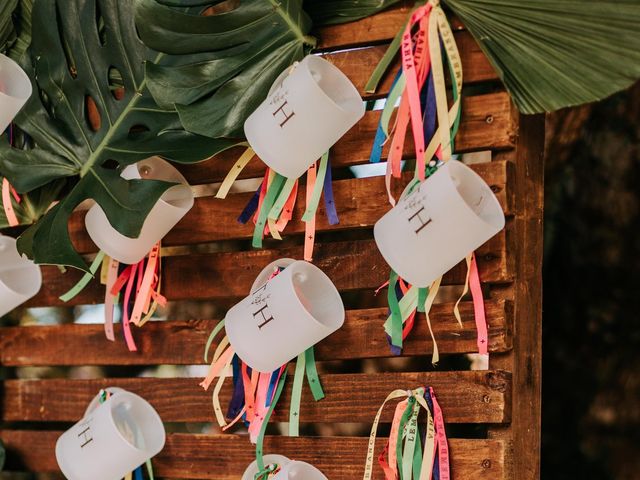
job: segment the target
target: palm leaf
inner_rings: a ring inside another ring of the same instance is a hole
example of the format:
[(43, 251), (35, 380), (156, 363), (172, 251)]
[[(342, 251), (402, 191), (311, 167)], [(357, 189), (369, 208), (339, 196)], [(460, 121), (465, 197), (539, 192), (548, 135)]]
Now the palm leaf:
[(136, 0), (136, 22), (141, 38), (149, 47), (167, 54), (172, 59), (163, 66), (157, 62), (147, 65), (149, 88), (158, 104), (168, 107), (175, 105), (185, 128), (191, 132), (212, 137), (241, 137), (243, 122), (263, 99), (277, 76), (287, 67), (304, 56), (306, 46), (313, 45), (315, 40), (307, 35), (312, 24), (302, 8), (302, 0), (245, 0), (238, 2), (235, 9), (209, 16), (201, 14), (220, 1)]
[[(147, 89), (144, 65), (149, 59), (160, 65), (164, 56), (149, 49), (140, 42), (135, 29), (133, 3), (116, 0), (36, 0), (33, 6), (33, 34), (30, 49), (23, 59), (23, 66), (32, 79), (34, 92), (15, 122), (35, 143), (31, 149), (12, 148), (6, 139), (0, 140), (0, 173), (6, 176), (19, 192), (28, 192), (67, 178), (73, 186), (65, 197), (19, 239), (18, 248), (40, 263), (67, 265), (87, 269), (84, 259), (73, 249), (67, 226), (69, 216), (79, 203), (91, 198), (101, 205), (112, 225), (129, 238), (137, 236), (148, 213), (169, 184), (157, 181), (124, 180), (120, 176), (120, 168), (153, 155), (160, 155), (176, 161), (187, 162), (199, 161), (233, 144), (229, 141), (208, 139), (185, 131), (174, 109), (158, 107)], [(93, 104), (99, 115), (99, 126), (89, 114)], [(123, 88), (115, 93), (114, 79), (118, 79)]]
[(316, 26), (323, 25), (338, 24), (357, 20), (377, 13), (400, 1), (401, 0), (304, 0), (304, 9), (310, 16)]
[(14, 16), (14, 25), (16, 32), (16, 39), (9, 52), (10, 57), (21, 64), (23, 57), (26, 53), (27, 49), (31, 42), (31, 19), (34, 0), (18, 0), (18, 4), (13, 16)]
[(521, 112), (526, 113), (539, 113), (598, 100), (628, 87), (640, 77), (640, 4), (636, 0), (446, 0), (447, 5), (455, 12), (475, 38), (497, 71)]
[(19, 0), (3, 0), (0, 4), (0, 53), (5, 53), (15, 39), (15, 31), (12, 16)]

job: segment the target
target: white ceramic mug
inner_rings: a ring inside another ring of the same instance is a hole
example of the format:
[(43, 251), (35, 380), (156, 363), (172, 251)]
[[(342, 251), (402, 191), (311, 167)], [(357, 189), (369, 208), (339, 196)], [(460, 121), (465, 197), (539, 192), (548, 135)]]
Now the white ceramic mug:
[(165, 192), (151, 210), (143, 225), (140, 235), (136, 238), (130, 238), (123, 235), (113, 228), (102, 208), (97, 204), (91, 207), (85, 218), (86, 229), (95, 244), (108, 255), (118, 261), (125, 264), (135, 264), (142, 260), (157, 243), (180, 221), (192, 207), (194, 203), (194, 196), (191, 188), (184, 177), (169, 163), (157, 157), (151, 157), (134, 165), (130, 165), (124, 169), (121, 176), (126, 179), (139, 179), (160, 180), (177, 183)]
[(285, 364), (341, 327), (344, 322), (345, 310), (339, 293), (329, 278), (317, 267), (305, 261), (293, 261), (276, 276), (266, 282), (273, 270), (273, 265), (268, 266), (259, 277), (265, 278), (265, 283), (259, 285), (255, 284), (251, 294), (228, 311), (225, 320), (226, 333), (233, 349), (244, 362), (253, 369), (262, 372), (271, 372)]
[(61, 435), (56, 442), (56, 459), (62, 472), (68, 480), (119, 480), (160, 452), (164, 446), (166, 437), (162, 420), (150, 404), (137, 395), (118, 388), (109, 388), (111, 395), (104, 403), (99, 404), (96, 397), (90, 405), (83, 419)]
[[(270, 454), (263, 457), (264, 466), (275, 465), (280, 466), (280, 471), (274, 475), (269, 476), (270, 480), (327, 480), (327, 477), (315, 467), (305, 462), (293, 461), (281, 455), (276, 455)], [(257, 461), (254, 461), (247, 469), (243, 475), (241, 480), (254, 480), (256, 475), (259, 471), (257, 465)]]
[(0, 133), (2, 133), (10, 124), (32, 94), (32, 85), (28, 76), (18, 64), (5, 55), (0, 54)]
[(0, 316), (4, 315), (25, 302), (37, 294), (41, 288), (42, 282), (42, 277), (40, 267), (30, 260), (18, 253), (15, 239), (0, 235)]
[(334, 65), (318, 56), (310, 55), (288, 69), (277, 79), (267, 97), (259, 107), (248, 117), (244, 125), (245, 136), (256, 154), (271, 168), (278, 173), (288, 178), (298, 178), (319, 158), (335, 144), (365, 114), (365, 106), (356, 88), (346, 76)]
[(451, 160), (441, 167), (410, 194), (401, 199), (396, 206), (382, 217), (374, 226), (374, 235), (377, 246), (390, 267), (409, 283), (419, 287), (426, 287), (461, 261), (468, 255), (504, 228), (505, 218), (499, 202), (490, 188), (478, 174), (459, 161)]

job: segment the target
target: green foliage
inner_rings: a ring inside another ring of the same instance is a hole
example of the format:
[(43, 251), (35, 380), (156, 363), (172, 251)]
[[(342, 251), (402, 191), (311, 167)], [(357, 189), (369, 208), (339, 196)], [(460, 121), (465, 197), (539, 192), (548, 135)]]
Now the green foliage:
[(496, 69), (521, 112), (526, 113), (538, 113), (599, 100), (628, 87), (640, 77), (640, 6), (637, 0), (446, 0), (447, 5), (451, 7), (475, 38)]
[[(165, 56), (149, 49), (137, 37), (134, 21), (134, 4), (115, 0), (35, 0), (33, 12), (33, 35), (31, 47), (23, 58), (23, 66), (32, 78), (34, 93), (16, 119), (16, 123), (34, 142), (33, 148), (21, 149), (11, 147), (5, 137), (0, 142), (0, 173), (6, 176), (19, 192), (29, 192), (42, 187), (51, 188), (61, 179), (67, 179), (72, 186), (65, 197), (19, 239), (18, 248), (40, 263), (67, 265), (86, 270), (86, 263), (72, 247), (67, 228), (69, 215), (82, 201), (91, 198), (100, 204), (112, 225), (121, 233), (130, 237), (137, 236), (148, 213), (159, 197), (171, 185), (157, 181), (125, 180), (120, 177), (120, 168), (153, 155), (160, 155), (177, 162), (196, 162), (230, 146), (235, 142), (207, 138), (185, 131), (174, 109), (158, 106), (146, 86), (145, 62), (151, 60), (160, 66)], [(99, 125), (90, 122), (89, 103), (94, 103), (100, 118)]]
[(309, 47), (315, 44), (315, 39), (308, 36), (312, 23), (302, 8), (302, 0), (245, 0), (232, 4), (230, 10), (202, 16), (202, 12), (219, 5), (219, 1), (136, 0), (136, 23), (142, 40), (150, 47), (169, 55), (171, 60), (163, 65), (158, 62), (146, 64), (149, 87), (156, 101), (165, 107), (175, 106), (186, 129), (193, 132), (211, 137), (243, 137), (242, 127), (246, 118), (260, 103), (279, 74), (295, 61), (302, 59)]
[(12, 17), (14, 11), (18, 3), (18, 0), (3, 0), (0, 4), (0, 53), (6, 52), (13, 42), (16, 36)]
[(400, 0), (304, 0), (304, 8), (308, 13), (316, 26), (344, 23), (364, 18), (379, 12), (398, 2)]

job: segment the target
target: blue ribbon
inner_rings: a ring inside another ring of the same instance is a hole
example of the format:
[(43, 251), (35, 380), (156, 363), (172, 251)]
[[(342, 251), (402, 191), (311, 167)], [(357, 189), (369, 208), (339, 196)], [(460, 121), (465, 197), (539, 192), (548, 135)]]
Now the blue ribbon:
[(250, 200), (247, 204), (237, 220), (239, 223), (246, 224), (251, 218), (257, 210), (259, 202), (260, 193), (262, 186), (262, 182)]
[[(381, 161), (383, 146), (383, 144), (386, 140), (386, 136), (383, 129), (381, 121), (380, 123), (379, 121), (377, 130), (374, 139), (370, 156), (370, 163), (378, 163)], [(396, 75), (392, 84), (391, 89), (395, 86), (402, 74), (402, 69), (400, 68)]]

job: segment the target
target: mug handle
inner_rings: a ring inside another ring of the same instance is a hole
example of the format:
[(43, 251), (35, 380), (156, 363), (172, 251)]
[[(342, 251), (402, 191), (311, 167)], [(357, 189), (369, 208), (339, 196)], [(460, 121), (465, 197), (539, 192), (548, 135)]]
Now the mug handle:
[[(100, 393), (98, 393), (92, 400), (85, 411), (83, 418), (85, 417), (99, 406), (99, 401)], [(124, 392), (127, 390), (117, 387), (109, 387), (102, 389), (113, 395), (113, 394)]]
[(250, 292), (254, 292), (266, 284), (270, 277), (275, 271), (278, 268), (286, 268), (297, 260), (289, 258), (282, 258), (272, 262), (265, 267), (263, 269), (257, 277), (251, 287)]

